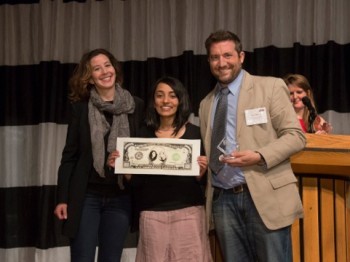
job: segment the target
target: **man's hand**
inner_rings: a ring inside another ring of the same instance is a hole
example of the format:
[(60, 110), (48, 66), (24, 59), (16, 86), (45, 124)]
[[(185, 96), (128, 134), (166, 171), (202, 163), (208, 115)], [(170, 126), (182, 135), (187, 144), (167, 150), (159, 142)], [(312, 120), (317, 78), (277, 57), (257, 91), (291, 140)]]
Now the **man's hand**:
[(235, 167), (243, 167), (247, 166), (256, 165), (262, 160), (261, 156), (258, 152), (250, 150), (247, 150), (243, 151), (236, 151), (232, 152), (229, 156), (234, 157), (232, 158), (228, 157), (222, 158), (222, 162), (232, 166)]

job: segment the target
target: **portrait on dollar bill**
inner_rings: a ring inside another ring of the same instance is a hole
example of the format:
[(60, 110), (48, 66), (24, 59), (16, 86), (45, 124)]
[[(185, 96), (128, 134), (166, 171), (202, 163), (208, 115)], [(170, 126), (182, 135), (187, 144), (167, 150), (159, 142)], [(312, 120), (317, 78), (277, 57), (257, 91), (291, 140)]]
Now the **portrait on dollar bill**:
[(120, 174), (139, 174), (162, 175), (193, 176), (199, 176), (199, 166), (197, 162), (197, 159), (200, 154), (200, 139), (194, 140), (167, 138), (137, 138), (123, 137), (121, 138), (117, 138), (117, 149), (121, 155), (115, 160), (115, 173)]

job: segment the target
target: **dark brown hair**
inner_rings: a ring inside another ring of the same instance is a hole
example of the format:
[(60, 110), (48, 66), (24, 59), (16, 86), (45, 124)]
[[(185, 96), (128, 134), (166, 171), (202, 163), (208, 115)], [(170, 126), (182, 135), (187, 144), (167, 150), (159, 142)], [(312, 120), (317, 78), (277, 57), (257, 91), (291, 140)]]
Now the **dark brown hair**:
[(151, 126), (154, 130), (158, 130), (160, 126), (160, 117), (155, 108), (155, 94), (157, 87), (161, 82), (171, 87), (177, 97), (179, 101), (178, 109), (173, 123), (174, 131), (175, 136), (183, 126), (187, 122), (191, 112), (191, 106), (189, 96), (187, 90), (184, 86), (181, 81), (173, 77), (168, 76), (164, 76), (157, 80), (153, 87), (148, 105), (147, 112), (147, 117), (146, 121), (148, 126)]
[(212, 44), (220, 42), (230, 40), (228, 41), (233, 41), (235, 44), (235, 48), (239, 55), (243, 50), (243, 48), (240, 40), (239, 37), (235, 34), (229, 31), (225, 30), (220, 30), (210, 34), (208, 38), (207, 38), (205, 42), (205, 46), (207, 53), (208, 57), (210, 54), (210, 49), (212, 45)]

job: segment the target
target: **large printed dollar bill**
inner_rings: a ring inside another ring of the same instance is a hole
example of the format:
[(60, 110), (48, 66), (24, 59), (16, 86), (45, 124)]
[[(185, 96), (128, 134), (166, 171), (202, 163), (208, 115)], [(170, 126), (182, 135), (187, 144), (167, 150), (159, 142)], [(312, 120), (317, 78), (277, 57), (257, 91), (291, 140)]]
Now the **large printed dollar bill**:
[(126, 174), (146, 174), (192, 176), (199, 176), (199, 166), (197, 162), (197, 158), (200, 154), (200, 140), (195, 140), (159, 138), (126, 138), (117, 138), (117, 149), (120, 153), (120, 157), (116, 159), (115, 173)]

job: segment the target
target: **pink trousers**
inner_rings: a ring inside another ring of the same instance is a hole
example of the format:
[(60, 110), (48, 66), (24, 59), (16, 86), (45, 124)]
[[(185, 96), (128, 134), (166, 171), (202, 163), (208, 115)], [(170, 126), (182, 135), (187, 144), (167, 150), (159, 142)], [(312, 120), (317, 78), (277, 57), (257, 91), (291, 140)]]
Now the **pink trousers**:
[(141, 212), (140, 221), (140, 236), (137, 249), (136, 262), (209, 262), (213, 261), (211, 255), (209, 239), (205, 226), (205, 212), (203, 206), (195, 206), (193, 207), (170, 211), (145, 211)]

